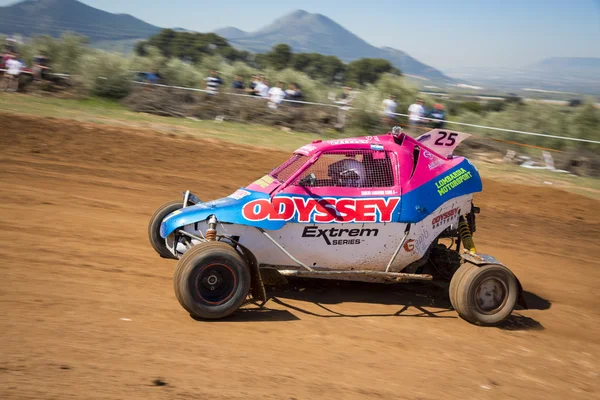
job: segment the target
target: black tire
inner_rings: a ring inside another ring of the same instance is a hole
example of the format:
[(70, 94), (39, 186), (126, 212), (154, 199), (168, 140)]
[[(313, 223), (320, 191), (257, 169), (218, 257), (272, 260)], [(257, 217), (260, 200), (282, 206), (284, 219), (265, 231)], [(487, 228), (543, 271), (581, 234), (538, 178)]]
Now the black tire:
[(466, 272), (471, 270), (473, 268), (479, 268), (475, 265), (467, 262), (465, 262), (456, 270), (451, 279), (449, 287), (449, 297), (453, 307), (456, 302), (459, 284)]
[(509, 317), (517, 302), (519, 295), (519, 287), (516, 277), (509, 269), (501, 265), (494, 264), (482, 266), (477, 266), (466, 262), (461, 266), (452, 279), (450, 287), (450, 299), (453, 306), (458, 313), (460, 317), (474, 324), (488, 326), (496, 325)]
[(160, 206), (152, 216), (148, 226), (148, 235), (150, 244), (159, 255), (164, 258), (177, 259), (168, 249), (166, 246), (165, 241), (160, 235), (160, 227), (163, 219), (171, 213), (179, 209), (183, 208), (183, 201), (170, 201)]
[(247, 264), (234, 248), (223, 242), (206, 242), (201, 243), (186, 251), (178, 263), (174, 275), (174, 286), (176, 297), (182, 307), (194, 317), (205, 319), (219, 319), (227, 317), (236, 311), (244, 302), (250, 290), (251, 282), (250, 270)]

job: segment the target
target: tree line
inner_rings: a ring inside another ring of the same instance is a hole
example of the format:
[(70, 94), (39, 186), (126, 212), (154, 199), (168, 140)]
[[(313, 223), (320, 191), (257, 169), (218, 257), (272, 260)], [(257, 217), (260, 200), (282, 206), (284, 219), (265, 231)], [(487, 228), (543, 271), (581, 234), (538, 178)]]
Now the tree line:
[(394, 67), (388, 60), (373, 58), (363, 58), (345, 64), (339, 57), (317, 53), (294, 53), (288, 44), (279, 44), (274, 46), (270, 52), (254, 54), (250, 52), (236, 49), (224, 38), (214, 33), (181, 32), (170, 29), (165, 29), (145, 41), (138, 42), (135, 49), (136, 53), (140, 56), (147, 56), (150, 47), (156, 47), (166, 58), (175, 58), (195, 64), (201, 62), (204, 57), (218, 55), (231, 62), (240, 61), (258, 69), (264, 69), (271, 68), (277, 70), (291, 69), (304, 73), (313, 79), (318, 80), (326, 84), (342, 83), (361, 86), (374, 83), (385, 73), (389, 73), (400, 76), (402, 71)]

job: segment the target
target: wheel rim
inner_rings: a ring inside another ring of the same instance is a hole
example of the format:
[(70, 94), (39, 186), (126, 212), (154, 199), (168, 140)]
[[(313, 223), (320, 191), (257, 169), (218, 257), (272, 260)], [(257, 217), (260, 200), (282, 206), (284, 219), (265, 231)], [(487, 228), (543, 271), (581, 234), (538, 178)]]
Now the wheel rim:
[(224, 303), (230, 299), (233, 295), (237, 284), (237, 280), (233, 269), (224, 264), (218, 263), (214, 263), (202, 267), (197, 276), (195, 282), (195, 289), (196, 293), (203, 302), (213, 305), (219, 305)]
[(479, 312), (486, 314), (494, 314), (505, 306), (508, 296), (508, 287), (504, 281), (496, 277), (491, 277), (481, 281), (477, 286), (474, 292), (474, 302)]

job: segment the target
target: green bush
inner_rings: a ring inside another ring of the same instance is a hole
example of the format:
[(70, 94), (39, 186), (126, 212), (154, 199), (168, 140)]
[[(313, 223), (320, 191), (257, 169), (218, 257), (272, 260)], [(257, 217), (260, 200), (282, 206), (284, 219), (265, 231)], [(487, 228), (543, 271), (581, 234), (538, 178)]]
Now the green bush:
[(32, 40), (27, 44), (19, 46), (19, 50), (27, 64), (31, 66), (34, 57), (42, 51), (45, 51), (50, 61), (50, 66), (55, 73), (78, 74), (82, 71), (82, 64), (84, 56), (90, 53), (90, 49), (87, 46), (87, 39), (82, 36), (67, 32), (57, 39), (50, 36), (34, 36)]
[[(581, 107), (573, 108), (548, 104), (532, 103), (521, 104), (517, 103), (507, 105), (505, 110), (500, 112), (492, 112), (484, 114), (466, 112), (452, 118), (455, 121), (514, 130), (561, 136), (583, 138), (595, 140), (600, 140), (600, 110), (590, 102)], [(594, 151), (599, 149), (598, 145), (573, 142), (539, 136), (497, 131), (480, 128), (453, 126), (467, 132), (479, 135), (557, 149), (567, 149), (573, 146), (578, 146)]]
[(163, 76), (168, 84), (172, 85), (196, 88), (204, 88), (204, 79), (207, 75), (204, 74), (193, 65), (192, 65), (175, 58), (167, 61), (163, 68), (159, 68), (159, 73)]
[(465, 112), (476, 113), (481, 114), (484, 110), (484, 108), (481, 103), (474, 101), (468, 101), (460, 104), (460, 111), (458, 112)]
[(320, 102), (327, 102), (327, 88), (318, 81), (311, 79), (307, 74), (290, 69), (284, 69), (286, 70), (278, 71), (269, 70), (264, 73), (271, 87), (281, 81), (285, 84), (284, 90), (287, 89), (287, 85), (294, 83), (298, 84), (302, 92), (305, 101)]
[(103, 97), (118, 99), (124, 98), (130, 93), (132, 86), (131, 81), (133, 77), (130, 71), (130, 61), (120, 55), (97, 51), (82, 58), (82, 74), (84, 85), (92, 94)]

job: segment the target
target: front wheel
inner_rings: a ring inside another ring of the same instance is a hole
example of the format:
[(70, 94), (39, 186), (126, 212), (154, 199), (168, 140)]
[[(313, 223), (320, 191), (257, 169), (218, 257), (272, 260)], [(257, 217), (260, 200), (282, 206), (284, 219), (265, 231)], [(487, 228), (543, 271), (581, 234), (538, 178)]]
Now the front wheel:
[(183, 208), (183, 201), (170, 201), (160, 206), (151, 217), (148, 227), (148, 235), (150, 244), (159, 255), (164, 258), (177, 259), (169, 250), (166, 245), (165, 240), (160, 235), (160, 227), (163, 220), (166, 216), (179, 209)]
[(519, 286), (516, 278), (510, 270), (502, 265), (492, 264), (481, 266), (465, 263), (457, 271), (453, 277), (450, 286), (450, 301), (461, 318), (478, 325), (496, 325), (506, 319), (512, 312), (519, 296)]
[(174, 275), (174, 287), (176, 296), (181, 306), (189, 312), (192, 316), (204, 319), (220, 319), (228, 316), (237, 310), (246, 299), (250, 289), (251, 280), (249, 267), (240, 255), (230, 245), (220, 242), (205, 242), (196, 245), (185, 253), (178, 263)]

